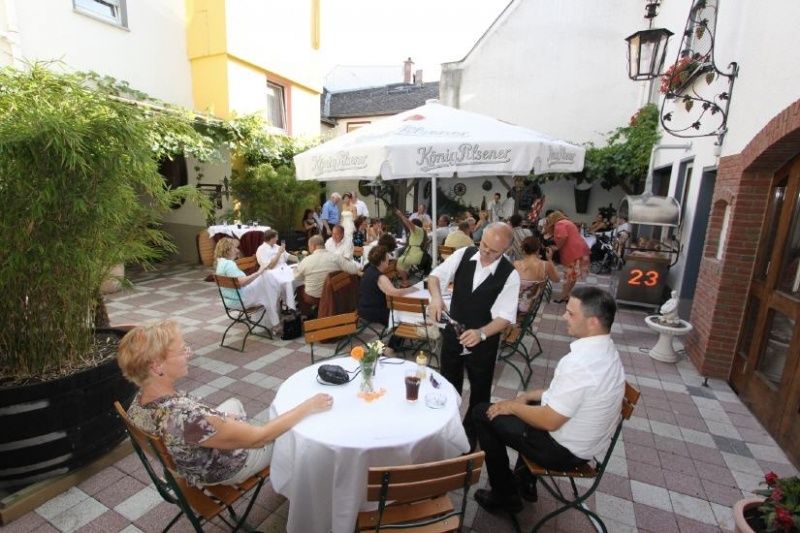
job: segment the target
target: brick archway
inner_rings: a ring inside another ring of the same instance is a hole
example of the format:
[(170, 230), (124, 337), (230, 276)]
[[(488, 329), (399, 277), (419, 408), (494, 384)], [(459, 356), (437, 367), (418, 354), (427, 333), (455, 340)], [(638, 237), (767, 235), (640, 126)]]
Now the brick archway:
[(741, 153), (720, 158), (712, 205), (729, 205), (729, 227), (722, 260), (716, 259), (717, 245), (722, 227), (722, 216), (712, 216), (709, 222), (704, 253), (701, 263), (690, 320), (695, 328), (687, 341), (687, 352), (702, 376), (728, 378), (739, 334), (750, 281), (754, 266), (760, 232), (767, 206), (770, 183), (775, 171), (800, 152), (800, 99), (772, 119), (748, 144)]

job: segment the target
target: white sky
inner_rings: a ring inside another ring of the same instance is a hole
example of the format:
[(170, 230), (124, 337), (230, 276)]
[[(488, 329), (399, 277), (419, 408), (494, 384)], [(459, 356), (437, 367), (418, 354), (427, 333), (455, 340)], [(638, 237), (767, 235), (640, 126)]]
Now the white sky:
[(336, 65), (401, 65), (406, 58), (411, 57), (415, 63), (415, 69), (424, 69), (424, 80), (431, 81), (438, 79), (438, 65), (443, 62), (460, 60), (467, 54), (473, 45), (511, 0), (321, 0), (321, 49), (323, 57), (323, 75)]

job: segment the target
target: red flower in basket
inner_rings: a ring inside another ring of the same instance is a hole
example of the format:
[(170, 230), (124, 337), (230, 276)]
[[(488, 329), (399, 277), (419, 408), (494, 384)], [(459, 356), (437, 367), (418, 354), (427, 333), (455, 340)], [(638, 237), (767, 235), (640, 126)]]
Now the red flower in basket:
[(772, 471), (770, 471), (765, 475), (765, 479), (766, 483), (769, 487), (773, 487), (776, 483), (778, 479), (778, 475)]

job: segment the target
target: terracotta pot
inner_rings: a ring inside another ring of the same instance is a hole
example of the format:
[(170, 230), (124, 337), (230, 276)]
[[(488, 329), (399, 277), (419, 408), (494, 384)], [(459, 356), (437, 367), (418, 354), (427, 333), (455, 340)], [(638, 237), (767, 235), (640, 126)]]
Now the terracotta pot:
[(751, 508), (756, 507), (764, 502), (764, 498), (748, 498), (737, 501), (734, 505), (732, 510), (735, 524), (735, 533), (755, 533), (755, 531), (750, 527), (745, 519), (745, 512)]

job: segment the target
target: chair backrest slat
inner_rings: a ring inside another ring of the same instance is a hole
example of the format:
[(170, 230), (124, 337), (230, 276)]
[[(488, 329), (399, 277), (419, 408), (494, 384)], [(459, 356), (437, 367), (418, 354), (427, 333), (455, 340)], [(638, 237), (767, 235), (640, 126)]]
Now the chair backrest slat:
[(223, 288), (234, 289), (238, 290), (240, 287), (238, 280), (238, 278), (233, 277), (229, 277), (218, 275), (214, 275), (214, 278), (219, 287)]
[(312, 343), (353, 334), (358, 330), (358, 316), (357, 312), (352, 312), (311, 320), (307, 320), (303, 322), (304, 334), (304, 338), (307, 343)]
[(304, 338), (307, 343), (314, 343), (353, 334), (358, 330), (355, 324), (346, 324), (348, 325), (337, 326), (323, 330), (318, 330), (305, 333)]
[(242, 257), (235, 261), (239, 269), (243, 271), (247, 274), (254, 272), (258, 269), (259, 265), (257, 259), (255, 255), (250, 256)]
[(425, 315), (425, 309), (430, 300), (423, 298), (397, 297), (387, 297), (387, 307), (391, 310), (401, 312), (407, 312)]
[(395, 467), (382, 467), (370, 468), (368, 474), (368, 501), (374, 501), (380, 499), (380, 492), (384, 474), (388, 472), (389, 476), (389, 491), (386, 497), (390, 500), (419, 500), (454, 490), (463, 489), (468, 462), (472, 462), (470, 468), (470, 485), (477, 482), (484, 462), (485, 452), (478, 452), (448, 460), (417, 465), (410, 465)]
[[(405, 483), (396, 483), (391, 481), (385, 499), (399, 502), (414, 501), (439, 495), (455, 490), (463, 489), (464, 485), (466, 470), (450, 476)], [(380, 498), (382, 485), (367, 485), (367, 501), (374, 501)], [(474, 484), (479, 481), (481, 469), (473, 469), (470, 473), (469, 484)]]

